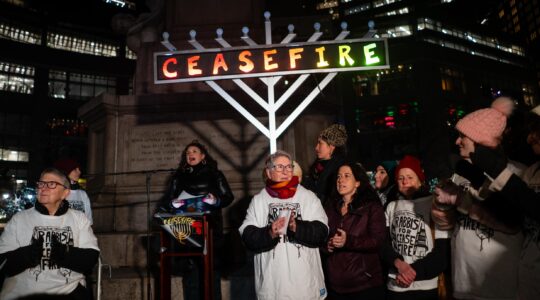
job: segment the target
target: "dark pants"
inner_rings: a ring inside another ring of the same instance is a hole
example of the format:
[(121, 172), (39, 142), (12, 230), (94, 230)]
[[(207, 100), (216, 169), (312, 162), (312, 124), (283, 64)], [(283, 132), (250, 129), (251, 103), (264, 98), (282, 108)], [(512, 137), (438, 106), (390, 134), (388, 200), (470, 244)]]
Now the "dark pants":
[[(189, 259), (190, 266), (184, 271), (183, 278), (183, 292), (185, 300), (200, 300), (204, 298), (203, 283), (203, 269), (202, 262), (197, 259)], [(221, 275), (220, 271), (214, 268), (213, 273), (213, 290), (214, 300), (221, 300)]]
[(327, 300), (356, 300), (360, 299), (371, 300), (384, 300), (384, 293), (385, 289), (383, 285), (379, 287), (376, 287), (353, 293), (347, 293), (345, 294), (341, 293), (337, 293), (329, 289)]
[(421, 290), (402, 292), (398, 292), (388, 291), (388, 299), (391, 300), (438, 300), (438, 292), (437, 288), (432, 290)]

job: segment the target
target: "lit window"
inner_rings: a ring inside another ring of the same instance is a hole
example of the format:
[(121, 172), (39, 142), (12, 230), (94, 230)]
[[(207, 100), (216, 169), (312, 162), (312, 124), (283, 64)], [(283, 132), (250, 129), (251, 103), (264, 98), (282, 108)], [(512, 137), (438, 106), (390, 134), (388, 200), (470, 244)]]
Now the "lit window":
[(90, 40), (87, 40), (72, 36), (67, 36), (57, 33), (53, 33), (49, 32), (47, 35), (47, 47), (58, 49), (86, 54), (109, 57), (115, 57), (118, 55), (117, 46), (113, 45)]
[(23, 162), (28, 162), (29, 160), (29, 152), (12, 150), (10, 149), (0, 148), (0, 160), (4, 161)]
[(8, 63), (6, 62), (0, 62), (0, 90), (17, 93), (28, 94), (32, 94), (34, 86), (34, 68), (32, 67)]
[(136, 60), (137, 58), (137, 56), (135, 52), (134, 52), (126, 46), (125, 50), (126, 52), (125, 51), (126, 55), (126, 58), (129, 59)]
[(27, 28), (23, 29), (18, 26), (14, 25), (10, 25), (5, 23), (0, 23), (0, 38), (5, 39), (11, 40), (24, 43), (35, 44), (41, 44), (41, 36), (38, 30), (35, 30)]
[(106, 3), (109, 4), (123, 8), (127, 8), (133, 10), (137, 9), (136, 8), (136, 5), (134, 1), (124, 0), (102, 0)]

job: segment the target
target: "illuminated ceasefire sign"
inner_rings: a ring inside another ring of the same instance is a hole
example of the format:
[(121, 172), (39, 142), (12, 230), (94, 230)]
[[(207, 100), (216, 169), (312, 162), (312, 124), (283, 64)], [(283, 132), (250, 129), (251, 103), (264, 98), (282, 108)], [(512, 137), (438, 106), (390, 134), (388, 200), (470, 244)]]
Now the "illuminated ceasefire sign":
[[(322, 35), (319, 22), (314, 24), (315, 31), (306, 43), (290, 43), (296, 36), (293, 25), (288, 25), (289, 33), (279, 44), (272, 44), (270, 13), (265, 11), (265, 45), (258, 45), (248, 35), (249, 29), (244, 26), (242, 40), (249, 46), (243, 47), (233, 47), (222, 38), (223, 30), (218, 28), (216, 41), (224, 48), (205, 49), (195, 38), (197, 34), (193, 29), (190, 33), (191, 39), (189, 43), (197, 50), (179, 51), (168, 41), (169, 34), (164, 32), (162, 44), (171, 52), (154, 53), (154, 83), (159, 84), (204, 81), (256, 127), (270, 140), (270, 153), (276, 152), (277, 147), (277, 139), (300, 114), (331, 81), (338, 72), (389, 68), (387, 40), (370, 38), (374, 34), (373, 23), (370, 23), (370, 30), (363, 39), (344, 40), (349, 33), (346, 22), (341, 23), (342, 31), (333, 41), (316, 42)], [(280, 126), (276, 128), (276, 112), (312, 73), (328, 73), (320, 83), (306, 97), (284, 121)], [(268, 129), (213, 80), (230, 79), (268, 112)], [(301, 74), (289, 88), (276, 100), (274, 87), (284, 74)], [(258, 77), (267, 85), (267, 100), (261, 97), (239, 78)]]

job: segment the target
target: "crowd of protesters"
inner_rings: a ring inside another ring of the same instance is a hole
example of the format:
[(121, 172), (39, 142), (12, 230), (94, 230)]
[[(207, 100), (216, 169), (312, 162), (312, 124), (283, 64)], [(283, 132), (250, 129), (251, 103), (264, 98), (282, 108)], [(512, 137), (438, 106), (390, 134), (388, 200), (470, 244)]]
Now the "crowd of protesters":
[[(420, 156), (406, 155), (395, 160), (380, 161), (372, 172), (372, 181), (360, 163), (347, 160), (346, 146), (347, 136), (344, 126), (335, 124), (320, 132), (315, 149), (317, 158), (308, 169), (301, 183), (294, 175), (291, 155), (280, 150), (275, 155), (287, 157), (278, 163), (271, 157), (266, 164), (266, 188), (254, 197), (240, 231), (246, 246), (255, 252), (255, 279), (258, 299), (472, 299), (482, 300), (540, 299), (540, 194), (540, 161), (528, 166), (508, 158), (515, 151), (516, 139), (510, 139), (511, 130), (526, 130), (522, 143), (527, 142), (536, 156), (540, 154), (540, 112), (533, 110), (516, 117), (515, 102), (506, 96), (495, 100), (490, 107), (477, 110), (460, 119), (454, 128), (459, 135), (455, 142), (460, 158), (455, 165), (453, 174), (448, 178), (438, 178), (438, 184), (430, 187), (427, 183)], [(294, 211), (290, 216), (280, 214), (285, 208)], [(279, 194), (278, 187), (288, 192)]]
[[(316, 158), (302, 178), (301, 168), (289, 153), (279, 150), (269, 155), (264, 164), (263, 177), (266, 185), (251, 201), (244, 221), (239, 229), (244, 245), (254, 253), (255, 292), (258, 299), (432, 299), (519, 300), (540, 299), (540, 160), (528, 166), (511, 159), (517, 140), (509, 137), (512, 131), (527, 129), (523, 139), (540, 158), (540, 108), (517, 117), (514, 100), (501, 96), (491, 106), (474, 111), (459, 120), (455, 127), (458, 136), (455, 143), (460, 157), (450, 177), (440, 178), (436, 186), (428, 186), (420, 155), (407, 154), (394, 160), (380, 161), (370, 173), (359, 162), (347, 160), (347, 132), (343, 125), (334, 124), (319, 133), (315, 148)], [(13, 299), (36, 292), (70, 295), (77, 299), (89, 299), (84, 277), (96, 263), (100, 252), (91, 227), (92, 221), (88, 196), (76, 185), (81, 170), (74, 160), (61, 160), (54, 165), (58, 168), (45, 170), (38, 182), (38, 201), (35, 207), (14, 216), (0, 238), (0, 259), (7, 277), (0, 295), (0, 299)], [(186, 211), (194, 201), (210, 212), (216, 227), (214, 233), (215, 251), (221, 251), (223, 242), (221, 209), (229, 205), (234, 198), (226, 179), (204, 145), (195, 140), (184, 148), (179, 169), (173, 176), (162, 206), (168, 211)], [(199, 265), (191, 262), (193, 274), (184, 274), (184, 284), (196, 293), (184, 293), (187, 300), (200, 298)], [(219, 260), (215, 268), (215, 299), (219, 299)]]

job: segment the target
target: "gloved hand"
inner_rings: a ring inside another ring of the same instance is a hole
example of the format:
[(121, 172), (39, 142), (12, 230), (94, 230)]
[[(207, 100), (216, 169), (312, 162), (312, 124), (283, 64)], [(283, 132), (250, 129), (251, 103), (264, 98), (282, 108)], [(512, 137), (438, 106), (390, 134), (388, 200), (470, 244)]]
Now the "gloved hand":
[[(444, 181), (436, 187), (434, 192), (435, 200), (435, 205), (439, 208), (438, 204), (442, 204), (443, 206), (448, 205), (456, 205), (459, 199), (460, 195), (463, 191), (462, 188), (450, 180)], [(442, 210), (446, 210), (441, 208), (440, 208)]]
[(185, 205), (186, 201), (182, 199), (173, 199), (171, 202), (171, 206), (176, 209), (181, 207)]
[(455, 172), (462, 177), (466, 178), (471, 184), (475, 189), (479, 189), (482, 185), (486, 178), (484, 174), (482, 169), (468, 161), (463, 158), (456, 163), (455, 168)]
[(63, 244), (59, 239), (58, 235), (53, 234), (51, 240), (51, 247), (50, 258), (53, 262), (57, 263), (63, 261), (66, 255), (69, 251), (69, 245), (67, 244)]
[(470, 153), (470, 158), (473, 164), (477, 166), (490, 176), (490, 177), (495, 178), (506, 168), (507, 164), (507, 159), (506, 157), (500, 148), (492, 149), (479, 144), (475, 143), (475, 151)]
[(210, 193), (202, 199), (203, 202), (208, 204), (211, 205), (216, 205), (218, 203), (218, 199), (211, 193)]
[(43, 254), (43, 248), (44, 240), (43, 236), (41, 236), (37, 239), (32, 239), (31, 243), (28, 247), (29, 254), (29, 258), (32, 265), (31, 267), (38, 265), (41, 261)]
[(432, 209), (431, 210), (431, 216), (433, 220), (433, 221), (437, 226), (439, 229), (444, 230), (450, 230), (454, 228), (456, 220), (456, 210), (453, 209), (449, 210), (441, 210), (433, 205)]

